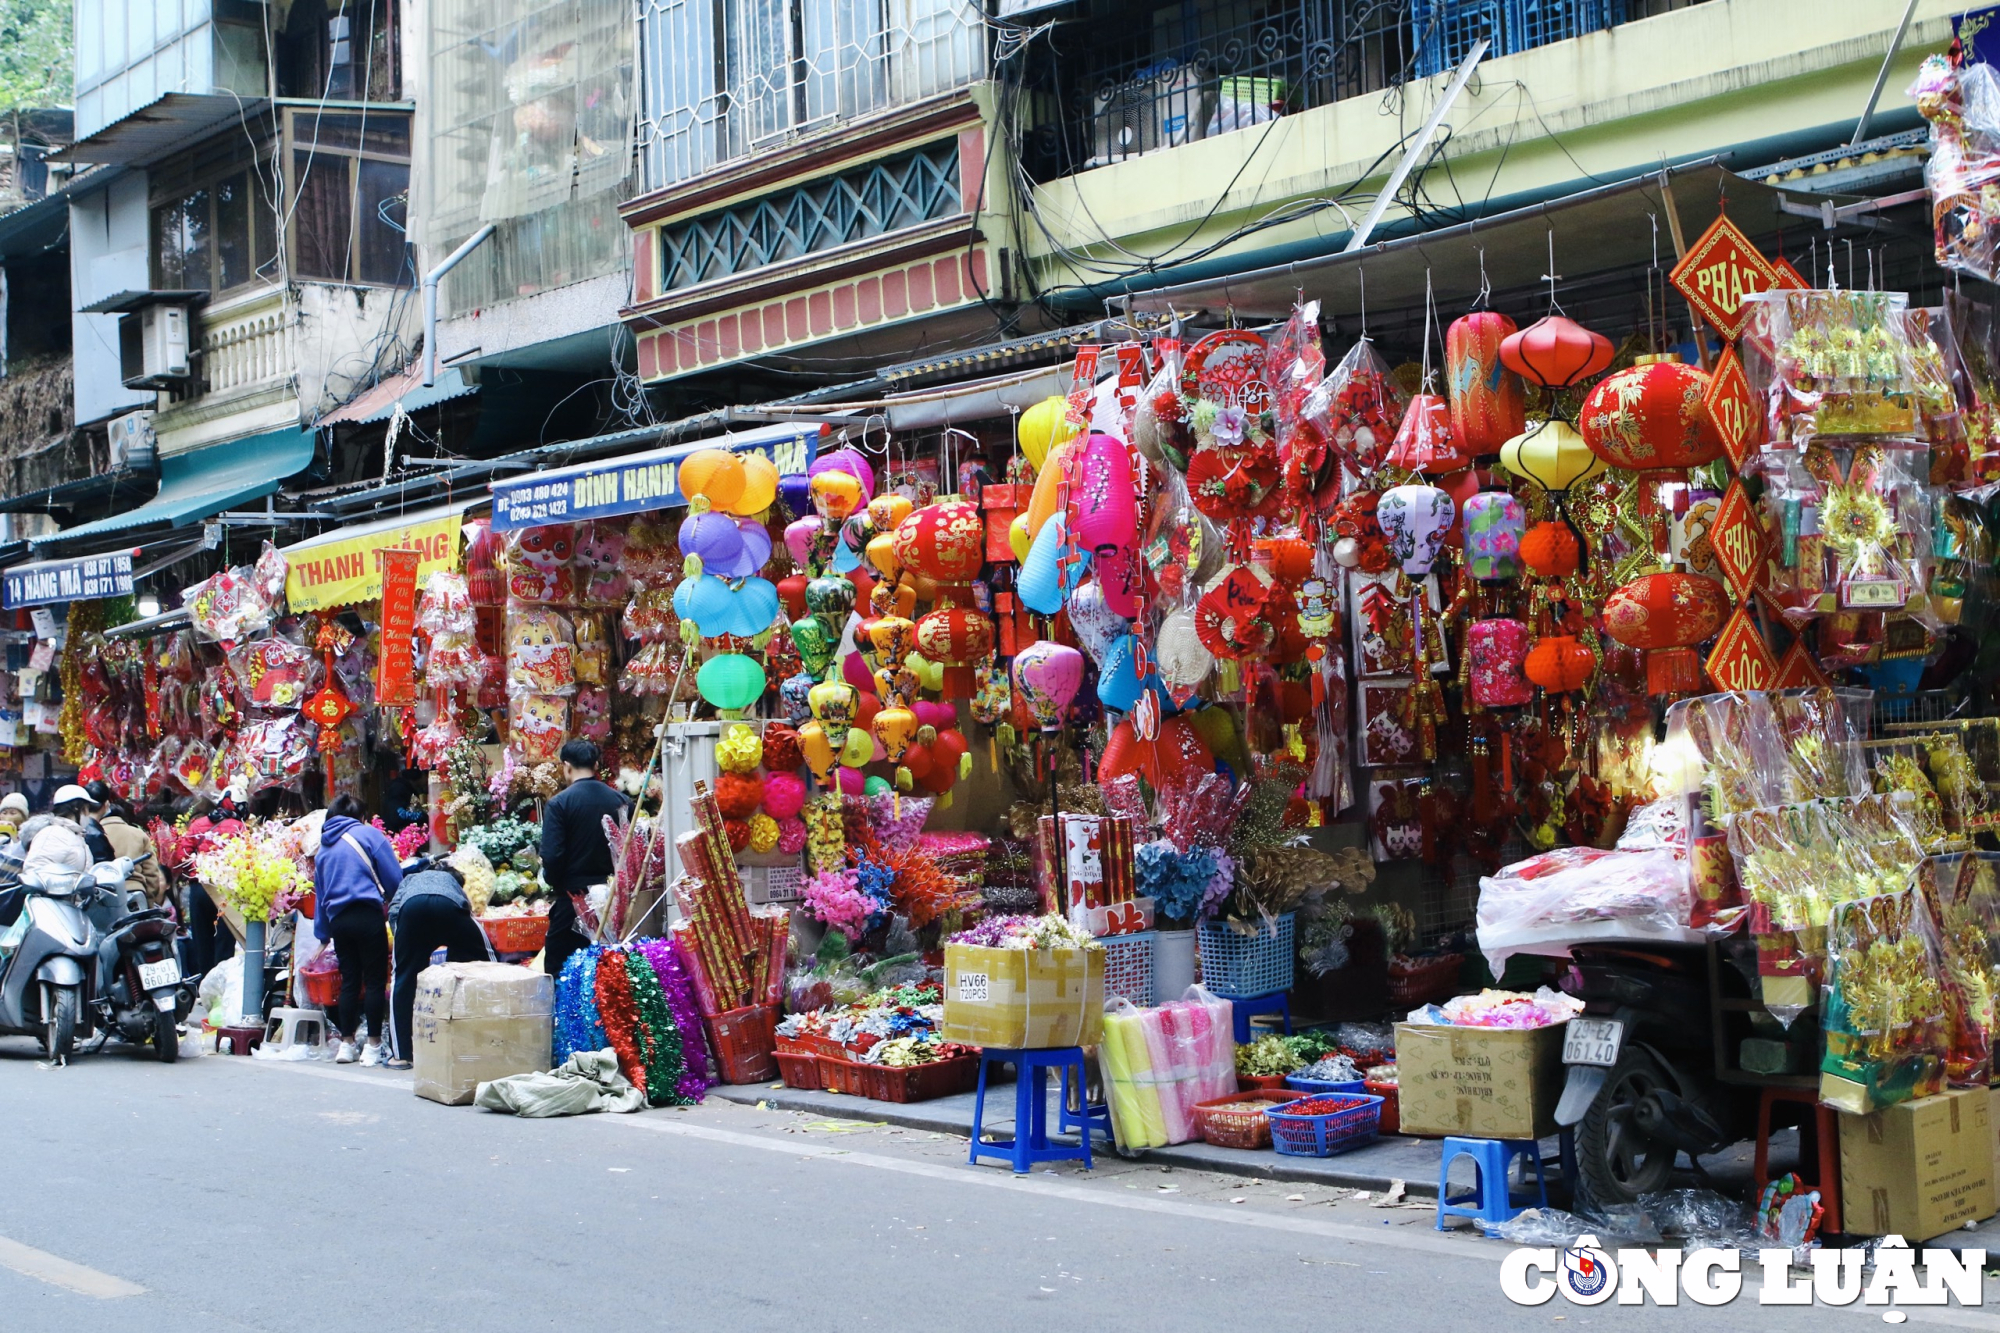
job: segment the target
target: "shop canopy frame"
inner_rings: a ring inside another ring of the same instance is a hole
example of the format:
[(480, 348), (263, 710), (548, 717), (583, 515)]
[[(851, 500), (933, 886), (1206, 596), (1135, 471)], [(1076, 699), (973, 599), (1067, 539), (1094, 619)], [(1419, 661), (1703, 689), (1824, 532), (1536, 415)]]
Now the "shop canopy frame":
[[(1663, 274), (1677, 263), (1674, 223), (1690, 247), (1722, 211), (1773, 260), (1783, 239), (1816, 237), (1822, 233), (1780, 210), (1782, 190), (1736, 175), (1712, 157), (1648, 172), (1482, 219), (1372, 243), (1362, 249), (1109, 298), (1106, 306), (1117, 310), (1253, 322), (1284, 319), (1298, 299), (1319, 300), (1325, 317), (1347, 320), (1351, 330), (1421, 325), (1428, 279), (1442, 319), (1450, 319), (1484, 286), (1499, 304), (1526, 309), (1547, 298), (1552, 236), (1557, 300), (1567, 305), (1607, 291), (1635, 292), (1634, 275), (1651, 269), (1656, 257)], [(1689, 312), (1676, 295), (1664, 321), (1685, 328)]]

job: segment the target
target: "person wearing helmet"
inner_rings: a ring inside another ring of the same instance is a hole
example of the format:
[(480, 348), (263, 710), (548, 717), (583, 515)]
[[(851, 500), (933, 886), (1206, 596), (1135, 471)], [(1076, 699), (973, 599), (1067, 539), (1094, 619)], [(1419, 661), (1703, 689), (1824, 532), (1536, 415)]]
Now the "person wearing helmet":
[(157, 849), (152, 838), (132, 817), (129, 807), (102, 781), (94, 781), (85, 787), (96, 807), (95, 815), (99, 830), (109, 848), (109, 856), (99, 855), (100, 860), (124, 857), (133, 860), (133, 873), (123, 886), (127, 892), (143, 892), (150, 906), (158, 907), (168, 899), (169, 885), (158, 860)]
[(16, 840), (22, 826), (31, 815), (26, 795), (15, 791), (0, 798), (0, 841)]
[(89, 871), (95, 861), (81, 824), (92, 808), (90, 796), (82, 786), (67, 784), (55, 792), (51, 815), (42, 820), (31, 820), (23, 829), (28, 851), (21, 870), (24, 877), (57, 880), (72, 878)]

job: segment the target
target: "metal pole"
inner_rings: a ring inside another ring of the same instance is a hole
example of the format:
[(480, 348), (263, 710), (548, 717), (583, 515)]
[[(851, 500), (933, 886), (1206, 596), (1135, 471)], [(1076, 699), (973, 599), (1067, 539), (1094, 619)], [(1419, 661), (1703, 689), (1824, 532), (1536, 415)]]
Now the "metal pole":
[(266, 944), (266, 923), (260, 920), (248, 920), (245, 927), (242, 968), (242, 1017), (248, 1024), (261, 1022), (264, 1002), (263, 985), (264, 963)]
[(1909, 0), (1876, 78), (1866, 105), (1858, 121), (1850, 146), (1859, 145), (1866, 139), (1872, 118), (1884, 90), (1891, 66), (1899, 52), (1907, 34), (1918, 0)]
[(1471, 49), (1459, 66), (1451, 82), (1416, 139), (1407, 150), (1345, 248), (1345, 252), (1351, 253), (1363, 247), (1421, 156), (1427, 150), (1443, 119), (1469, 80), (1475, 68), (1489, 47), (1489, 39), (1482, 38)]
[(497, 227), (490, 223), (483, 226), (424, 276), (422, 282), (424, 305), (425, 337), (423, 386), (434, 386), (437, 366), (437, 292), (440, 279), (494, 233)]

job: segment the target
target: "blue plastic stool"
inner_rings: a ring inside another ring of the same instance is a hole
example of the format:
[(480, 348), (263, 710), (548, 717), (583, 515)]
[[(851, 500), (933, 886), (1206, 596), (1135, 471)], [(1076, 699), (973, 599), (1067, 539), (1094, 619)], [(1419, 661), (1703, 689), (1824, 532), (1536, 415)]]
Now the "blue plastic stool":
[[(1440, 1168), (1436, 1230), (1449, 1230), (1445, 1219), (1455, 1216), (1470, 1217), (1479, 1225), (1496, 1225), (1513, 1218), (1528, 1205), (1514, 1206), (1508, 1183), (1509, 1168), (1517, 1157), (1532, 1161), (1535, 1169), (1534, 1189), (1536, 1206), (1547, 1207), (1546, 1175), (1536, 1140), (1503, 1140), (1445, 1137)], [(1472, 1193), (1453, 1196), (1448, 1192), (1450, 1167), (1458, 1157), (1472, 1157), (1478, 1173)]]
[(1282, 1017), (1284, 1035), (1290, 1035), (1293, 1031), (1287, 992), (1280, 991), (1257, 997), (1231, 1000), (1234, 1025), (1234, 1039), (1239, 1046), (1251, 1043), (1251, 1021), (1254, 1017), (1277, 1014)]
[(1076, 1083), (1078, 1104), (1083, 1108), (1081, 1113), (1072, 1112), (1069, 1107), (1072, 1073), (1070, 1067), (1064, 1065), (1058, 1090), (1058, 1128), (1061, 1133), (1078, 1133), (1087, 1144), (1090, 1131), (1101, 1132), (1106, 1138), (1116, 1140), (1107, 1103), (1087, 1104), (1087, 1085), (1079, 1078)]
[[(1073, 1075), (1080, 1100), (1086, 1083), (1084, 1056), (1081, 1047), (1026, 1049), (987, 1048), (982, 1050), (969, 1157), (973, 1165), (983, 1156), (1010, 1161), (1016, 1174), (1027, 1174), (1034, 1163), (1081, 1159), (1086, 1169), (1093, 1169), (1089, 1134), (1085, 1132), (1078, 1146), (1049, 1143), (1047, 1133), (1047, 1073), (1052, 1069), (1060, 1071), (1062, 1088), (1066, 1095)], [(1009, 1063), (1017, 1069), (1014, 1138), (989, 1144), (981, 1141), (989, 1068)], [(1067, 1127), (1059, 1114), (1059, 1131)]]

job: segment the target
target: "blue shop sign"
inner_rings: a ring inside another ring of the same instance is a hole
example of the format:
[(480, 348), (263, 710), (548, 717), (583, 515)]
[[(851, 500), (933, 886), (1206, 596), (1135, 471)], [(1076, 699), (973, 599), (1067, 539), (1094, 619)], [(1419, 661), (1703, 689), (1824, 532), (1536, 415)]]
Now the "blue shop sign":
[(134, 590), (134, 577), (131, 551), (25, 564), (4, 571), (4, 605), (8, 610), (77, 600), (131, 596)]
[(616, 517), (684, 505), (686, 500), (678, 485), (678, 468), (687, 457), (706, 449), (724, 449), (740, 454), (759, 454), (772, 461), (781, 476), (806, 473), (822, 431), (818, 422), (768, 427), (610, 461), (534, 473), (492, 483), (494, 532), (506, 532), (534, 526)]

